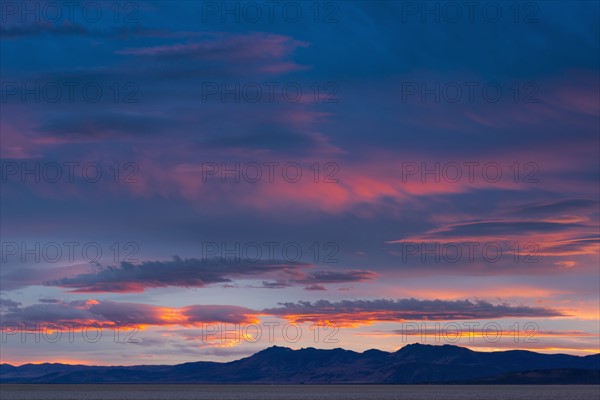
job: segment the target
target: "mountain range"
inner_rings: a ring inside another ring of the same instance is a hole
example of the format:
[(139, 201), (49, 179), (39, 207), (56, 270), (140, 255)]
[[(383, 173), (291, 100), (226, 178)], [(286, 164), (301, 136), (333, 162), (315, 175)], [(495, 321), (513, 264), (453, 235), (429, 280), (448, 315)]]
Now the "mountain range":
[(246, 358), (226, 363), (212, 362), (193, 362), (175, 365), (103, 366), (91, 366), (50, 363), (15, 366), (8, 364), (0, 364), (0, 383), (145, 383), (281, 384), (450, 384), (600, 384), (600, 354), (581, 356), (561, 354), (544, 354), (519, 350), (492, 352), (479, 352), (461, 347), (449, 345), (438, 346), (418, 344), (411, 344), (391, 353), (373, 349), (360, 353), (339, 348), (328, 350), (309, 348), (294, 350), (284, 347), (273, 346)]

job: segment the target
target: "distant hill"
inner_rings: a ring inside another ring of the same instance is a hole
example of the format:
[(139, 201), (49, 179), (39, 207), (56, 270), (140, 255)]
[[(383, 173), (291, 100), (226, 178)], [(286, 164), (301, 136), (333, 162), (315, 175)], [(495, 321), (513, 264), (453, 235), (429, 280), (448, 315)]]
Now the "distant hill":
[(487, 384), (600, 384), (600, 354), (581, 357), (563, 354), (542, 354), (526, 351), (478, 352), (461, 347), (448, 345), (439, 346), (412, 344), (392, 353), (372, 349), (362, 353), (341, 349), (324, 350), (309, 348), (298, 350), (274, 346), (246, 358), (226, 363), (206, 362), (195, 362), (176, 365), (147, 365), (123, 367), (115, 366), (106, 367), (57, 364), (27, 364), (17, 367), (7, 364), (0, 365), (0, 383), (202, 383), (311, 384), (347, 384), (351, 383), (386, 384), (454, 383)]

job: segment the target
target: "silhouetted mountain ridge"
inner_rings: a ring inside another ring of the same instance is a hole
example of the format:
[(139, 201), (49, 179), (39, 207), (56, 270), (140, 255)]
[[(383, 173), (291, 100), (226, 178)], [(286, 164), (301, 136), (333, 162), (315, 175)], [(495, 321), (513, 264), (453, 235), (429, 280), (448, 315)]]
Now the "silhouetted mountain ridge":
[(108, 367), (60, 364), (27, 364), (17, 367), (7, 364), (0, 365), (0, 382), (5, 383), (218, 383), (305, 384), (347, 383), (388, 384), (447, 383), (568, 383), (597, 383), (600, 375), (600, 354), (588, 356), (577, 356), (562, 354), (544, 354), (519, 350), (496, 352), (479, 352), (458, 346), (446, 345), (441, 346), (415, 344), (404, 347), (393, 353), (373, 349), (360, 353), (339, 348), (327, 349), (304, 348), (299, 350), (293, 350), (286, 347), (273, 346), (258, 352), (251, 356), (227, 363), (209, 362), (193, 362), (176, 365), (161, 365), (113, 366)]

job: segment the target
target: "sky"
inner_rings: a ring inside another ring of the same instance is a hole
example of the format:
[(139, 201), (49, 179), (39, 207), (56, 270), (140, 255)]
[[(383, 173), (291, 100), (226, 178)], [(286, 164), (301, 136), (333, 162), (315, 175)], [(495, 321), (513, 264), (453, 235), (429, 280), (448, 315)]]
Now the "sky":
[(169, 364), (203, 360), (231, 361), (270, 346), (396, 350), (410, 343), (451, 344), (482, 351), (517, 349), (583, 355), (600, 352), (599, 165), (600, 6), (598, 2), (279, 1), (268, 2), (174, 1), (3, 1), (0, 10), (1, 266), (0, 271), (1, 361), (13, 364), (56, 362), (102, 365)]

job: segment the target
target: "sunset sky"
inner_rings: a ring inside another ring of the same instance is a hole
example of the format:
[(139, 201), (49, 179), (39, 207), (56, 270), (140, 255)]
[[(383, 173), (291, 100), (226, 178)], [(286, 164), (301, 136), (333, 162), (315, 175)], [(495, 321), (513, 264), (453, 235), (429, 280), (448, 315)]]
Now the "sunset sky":
[(82, 1), (71, 7), (55, 1), (5, 1), (0, 8), (1, 128), (1, 362), (61, 362), (103, 365), (168, 364), (202, 360), (230, 361), (270, 346), (395, 350), (409, 343), (453, 344), (486, 351), (516, 349), (585, 355), (599, 352), (600, 308), (599, 302), (600, 12), (599, 2), (476, 2), (472, 7), (460, 2), (365, 1), (361, 2)]

